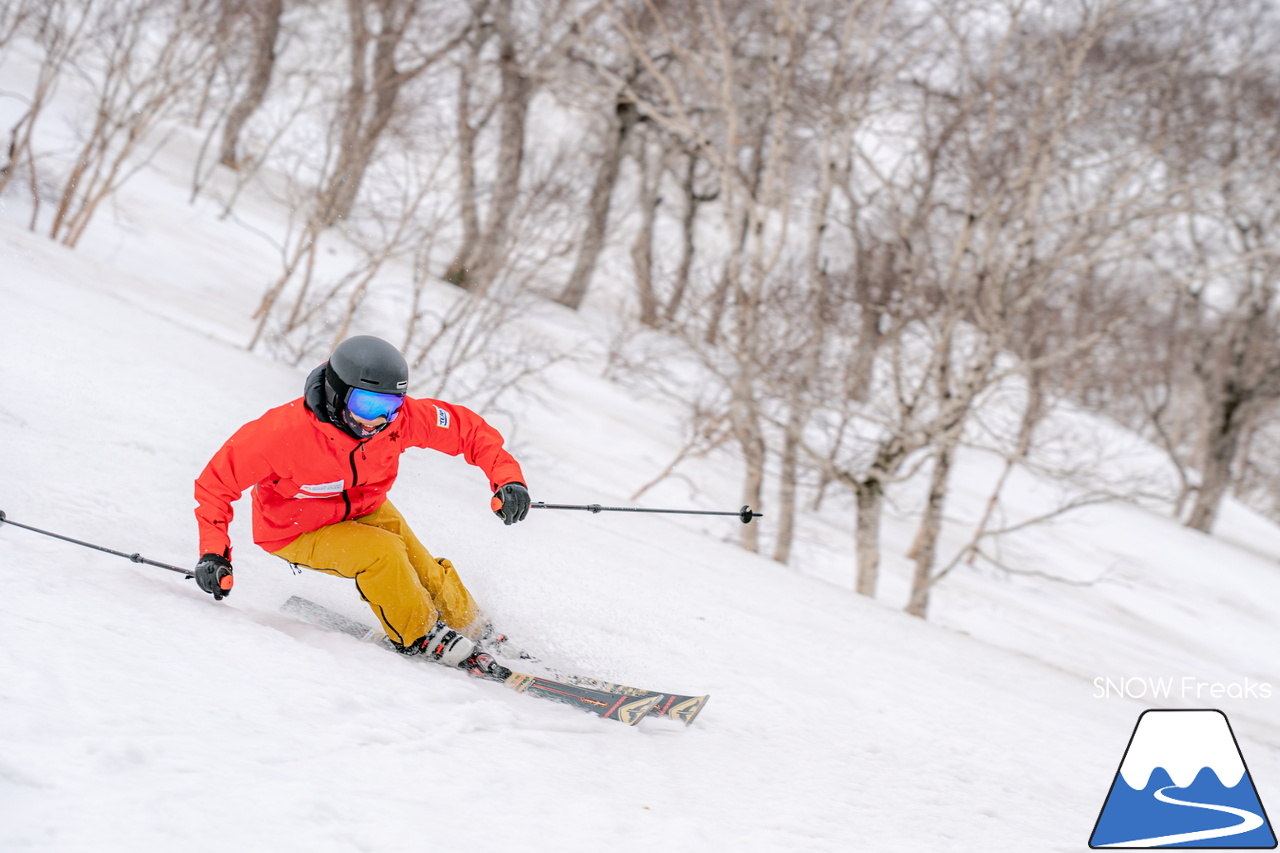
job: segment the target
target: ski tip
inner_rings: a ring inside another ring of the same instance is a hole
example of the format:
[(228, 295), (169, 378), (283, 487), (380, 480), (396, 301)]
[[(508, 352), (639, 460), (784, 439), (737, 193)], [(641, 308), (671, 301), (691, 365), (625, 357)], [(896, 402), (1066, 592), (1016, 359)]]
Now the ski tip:
[(686, 725), (691, 724), (705, 706), (710, 698), (710, 694), (695, 697), (685, 696), (675, 696), (665, 697), (667, 701), (655, 709), (654, 713), (675, 720), (682, 722)]
[(631, 726), (635, 726), (655, 709), (664, 697), (660, 693), (624, 702), (620, 702), (616, 710), (612, 715), (618, 720)]

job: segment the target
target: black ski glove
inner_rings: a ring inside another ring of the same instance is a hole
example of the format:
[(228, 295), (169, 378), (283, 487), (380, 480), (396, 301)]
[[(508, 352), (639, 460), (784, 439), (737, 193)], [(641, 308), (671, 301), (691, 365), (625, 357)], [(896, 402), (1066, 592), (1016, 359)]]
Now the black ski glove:
[(506, 525), (511, 525), (524, 519), (529, 511), (531, 502), (529, 493), (524, 485), (518, 482), (513, 482), (502, 486), (495, 494), (491, 502), (491, 506), (497, 516), (501, 518)]
[(210, 553), (202, 555), (195, 568), (194, 573), (195, 580), (202, 590), (211, 594), (219, 601), (230, 595), (234, 581), (231, 563), (223, 555)]

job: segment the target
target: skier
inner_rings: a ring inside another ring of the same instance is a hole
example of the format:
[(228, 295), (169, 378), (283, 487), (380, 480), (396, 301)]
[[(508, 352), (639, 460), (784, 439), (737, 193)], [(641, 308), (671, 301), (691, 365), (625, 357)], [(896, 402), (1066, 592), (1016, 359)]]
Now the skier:
[(408, 365), (399, 350), (373, 335), (344, 340), (306, 379), (304, 397), (275, 408), (241, 427), (216, 453), (194, 483), (201, 555), (193, 573), (200, 588), (220, 600), (230, 594), (233, 582), (228, 526), (233, 516), (232, 503), (253, 486), (253, 539), (261, 548), (295, 565), (352, 579), (397, 649), (407, 655), (425, 654), (435, 660), (479, 675), (502, 676), (504, 670), (482, 647), (496, 648), (505, 638), (495, 633), (447, 559), (435, 559), (386, 497), (398, 473), (399, 455), (410, 447), (425, 447), (463, 457), (486, 473), (494, 492), (491, 507), (507, 526), (525, 519), (531, 503), (520, 466), (504, 448), (502, 436), (475, 412), (442, 401), (407, 397)]

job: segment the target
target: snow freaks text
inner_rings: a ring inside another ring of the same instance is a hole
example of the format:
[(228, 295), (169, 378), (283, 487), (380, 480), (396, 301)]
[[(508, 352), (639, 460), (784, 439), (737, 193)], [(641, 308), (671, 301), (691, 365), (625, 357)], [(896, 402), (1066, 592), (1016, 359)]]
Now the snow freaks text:
[(1093, 699), (1115, 698), (1151, 700), (1186, 699), (1204, 700), (1233, 699), (1272, 699), (1274, 692), (1271, 683), (1254, 681), (1247, 678), (1242, 681), (1228, 682), (1215, 682), (1205, 681), (1192, 676), (1170, 677), (1131, 676), (1127, 677), (1099, 677), (1093, 680)]

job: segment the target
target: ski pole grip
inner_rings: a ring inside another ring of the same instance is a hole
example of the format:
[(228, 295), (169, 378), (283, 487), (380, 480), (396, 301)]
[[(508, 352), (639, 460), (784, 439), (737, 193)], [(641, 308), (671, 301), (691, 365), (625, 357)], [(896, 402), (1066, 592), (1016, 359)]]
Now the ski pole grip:
[(0, 524), (3, 524), (6, 518), (5, 512), (2, 510), (0, 510)]
[(503, 504), (503, 500), (499, 495), (495, 494), (491, 500), (491, 510), (496, 513), (501, 511)]

